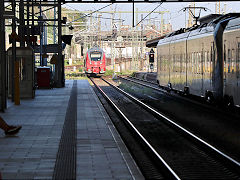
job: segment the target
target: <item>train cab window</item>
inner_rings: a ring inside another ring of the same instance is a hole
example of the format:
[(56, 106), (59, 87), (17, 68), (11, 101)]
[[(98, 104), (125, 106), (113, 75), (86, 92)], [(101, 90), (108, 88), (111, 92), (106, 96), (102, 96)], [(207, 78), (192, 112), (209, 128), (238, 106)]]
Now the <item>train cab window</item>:
[(102, 53), (100, 52), (91, 52), (90, 57), (91, 57), (91, 61), (100, 61), (101, 59)]

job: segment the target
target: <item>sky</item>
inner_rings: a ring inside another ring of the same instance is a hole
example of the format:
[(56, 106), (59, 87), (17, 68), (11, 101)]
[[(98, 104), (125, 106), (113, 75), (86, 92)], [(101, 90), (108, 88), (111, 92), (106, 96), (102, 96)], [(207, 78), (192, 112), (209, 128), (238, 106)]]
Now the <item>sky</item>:
[[(188, 7), (191, 3), (171, 3), (162, 3), (160, 7), (159, 7), (154, 11), (169, 11), (169, 13), (165, 13), (163, 17), (164, 17), (165, 23), (171, 23), (174, 31), (175, 30), (185, 27), (186, 20), (188, 19), (188, 14), (182, 10), (184, 7)], [(109, 4), (106, 3), (104, 4), (96, 4), (92, 3), (84, 4), (83, 3), (79, 4), (74, 4), (68, 3), (62, 7), (65, 7), (71, 9), (82, 11), (90, 10), (94, 11), (99, 9)], [(224, 8), (224, 4), (226, 4), (226, 13), (233, 12), (240, 12), (240, 2), (223, 1), (220, 5), (222, 12)], [(210, 14), (215, 13), (215, 2), (205, 2), (203, 3), (195, 3), (195, 7), (205, 7), (209, 9), (206, 11), (201, 10), (201, 16)], [(160, 3), (135, 3), (135, 8), (138, 8), (138, 11), (153, 11)], [(117, 11), (132, 11), (133, 7), (131, 3), (116, 3), (112, 5), (112, 9)], [(147, 17), (144, 23), (147, 23), (147, 19), (151, 18), (151, 22), (156, 24), (160, 26), (161, 15), (156, 13), (152, 13), (151, 15)], [(124, 20), (123, 23), (125, 25), (132, 25), (133, 17), (132, 13), (128, 13), (126, 14), (122, 14), (120, 18)], [(108, 29), (110, 25), (111, 19), (102, 19), (102, 29)], [(100, 11), (111, 11), (110, 5)], [(109, 18), (112, 16), (109, 14), (103, 14), (102, 17), (105, 18)], [(119, 14), (115, 14), (114, 17), (116, 19), (120, 19)], [(140, 13), (138, 16), (138, 22), (140, 21), (141, 15)], [(97, 17), (97, 14), (93, 14), (93, 16)], [(148, 14), (143, 14), (143, 19), (146, 15)], [(134, 21), (136, 25), (136, 18)]]

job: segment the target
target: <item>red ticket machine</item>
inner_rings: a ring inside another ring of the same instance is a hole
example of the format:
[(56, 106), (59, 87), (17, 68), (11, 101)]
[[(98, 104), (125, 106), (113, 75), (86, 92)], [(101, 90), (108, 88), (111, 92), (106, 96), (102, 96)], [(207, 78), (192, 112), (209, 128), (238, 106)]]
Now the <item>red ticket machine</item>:
[(37, 80), (38, 88), (50, 88), (51, 78), (51, 76), (50, 67), (37, 67)]

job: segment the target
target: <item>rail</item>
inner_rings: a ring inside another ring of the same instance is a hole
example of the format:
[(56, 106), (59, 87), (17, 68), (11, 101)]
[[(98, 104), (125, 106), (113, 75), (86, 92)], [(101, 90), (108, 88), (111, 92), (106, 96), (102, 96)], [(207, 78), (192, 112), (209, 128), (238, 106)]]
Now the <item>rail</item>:
[[(124, 114), (115, 104), (103, 91), (94, 81), (91, 77), (90, 79), (93, 83), (95, 86), (104, 97), (110, 104), (114, 109), (120, 116), (128, 126), (128, 128), (129, 126), (139, 138), (148, 148), (154, 155), (163, 165), (162, 167), (164, 167), (166, 172), (167, 172), (169, 180), (170, 179), (176, 179), (180, 180), (179, 176), (176, 174), (166, 162), (157, 152), (151, 145), (143, 136), (134, 126), (130, 121)], [(106, 82), (104, 79), (103, 80)]]
[[(200, 138), (184, 128), (167, 117), (161, 113), (152, 108), (139, 100), (128, 93), (117, 87), (113, 85), (104, 79), (103, 79), (104, 81), (125, 95), (138, 104), (154, 115), (156, 117), (164, 119), (167, 122), (175, 127), (175, 128), (184, 133), (189, 137), (196, 141), (200, 144), (207, 148), (214, 153), (225, 162), (233, 168), (238, 172), (239, 172), (240, 167), (240, 163), (211, 145)], [(158, 88), (155, 89), (159, 90)]]

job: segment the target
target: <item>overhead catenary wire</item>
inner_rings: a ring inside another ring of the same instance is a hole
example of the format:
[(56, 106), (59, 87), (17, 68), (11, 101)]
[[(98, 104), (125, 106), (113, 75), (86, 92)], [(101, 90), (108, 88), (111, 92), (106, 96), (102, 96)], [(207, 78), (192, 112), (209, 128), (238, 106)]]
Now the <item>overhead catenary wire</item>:
[[(73, 7), (66, 4), (64, 5), (67, 6), (72, 9), (76, 11), (81, 12), (81, 11)], [(114, 19), (112, 20), (122, 21), (126, 21), (123, 19)], [(113, 18), (101, 17), (99, 18), (104, 19), (111, 19)], [(98, 18), (100, 17), (92, 16), (94, 18)], [(91, 14), (90, 14), (88, 15), (86, 16), (89, 17), (90, 17)], [(109, 13), (107, 14), (111, 14), (113, 13)], [(94, 9), (95, 9), (95, 8), (94, 7)]]
[(162, 2), (148, 14), (142, 19), (133, 27), (135, 27), (139, 24), (144, 20), (151, 14), (159, 7), (161, 6), (163, 2)]
[(110, 19), (118, 21), (126, 21), (123, 19), (114, 19), (105, 17), (101, 17), (91, 16), (94, 18), (109, 19)]
[(85, 14), (85, 15), (78, 18), (68, 23), (71, 23), (83, 18), (97, 12), (113, 4), (113, 3), (110, 4), (103, 7), (88, 14)]

